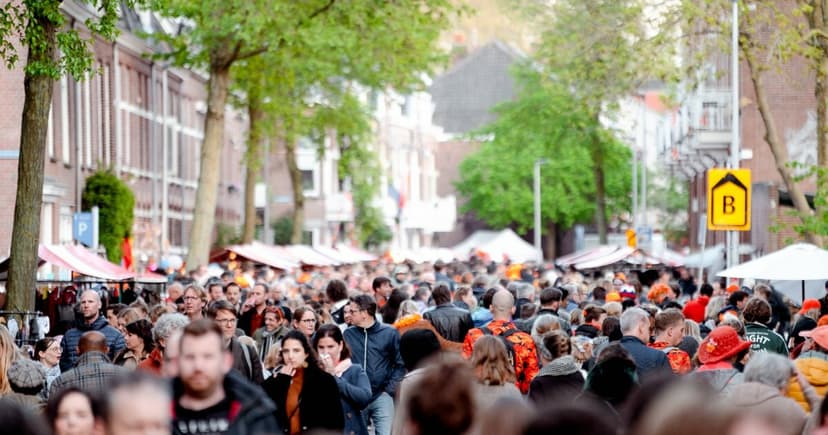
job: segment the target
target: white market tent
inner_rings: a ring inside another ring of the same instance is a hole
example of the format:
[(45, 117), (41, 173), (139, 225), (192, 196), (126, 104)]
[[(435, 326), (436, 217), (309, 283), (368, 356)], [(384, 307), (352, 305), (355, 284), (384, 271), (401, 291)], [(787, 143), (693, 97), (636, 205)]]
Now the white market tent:
[(632, 248), (627, 246), (609, 245), (603, 245), (589, 248), (564, 256), (558, 258), (555, 262), (559, 267), (567, 267), (572, 266), (578, 270), (588, 270), (599, 269), (613, 266), (620, 263), (642, 267), (658, 265), (666, 265), (672, 267), (680, 266), (682, 263), (680, 258), (668, 260), (655, 257), (640, 249)]
[(754, 260), (721, 271), (716, 275), (731, 278), (749, 278), (776, 281), (801, 281), (802, 299), (805, 299), (805, 281), (822, 280), (828, 280), (828, 251), (812, 244), (798, 243)]
[(519, 263), (536, 260), (537, 254), (535, 247), (524, 240), (509, 228), (500, 231), (480, 230), (475, 232), (465, 240), (451, 249), (458, 258), (468, 258), (471, 251), (480, 251), (488, 255), (493, 261), (502, 262), (507, 258), (513, 262)]

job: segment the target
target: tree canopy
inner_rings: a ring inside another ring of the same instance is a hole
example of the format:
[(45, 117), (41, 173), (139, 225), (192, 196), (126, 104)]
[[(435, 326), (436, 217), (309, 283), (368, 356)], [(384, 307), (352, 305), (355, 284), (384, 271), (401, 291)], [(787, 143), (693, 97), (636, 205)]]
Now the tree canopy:
[[(317, 144), (320, 156), (326, 152), (326, 138), (339, 153), (338, 175), (342, 183), (350, 186), (355, 210), (355, 224), (359, 241), (373, 243), (387, 239), (389, 234), (373, 201), (379, 192), (380, 169), (371, 145), (374, 139), (371, 115), (358, 96), (369, 89), (385, 90), (392, 89), (404, 93), (422, 86), (423, 75), (446, 58), (437, 45), (437, 36), (449, 23), (450, 18), (461, 11), (449, 1), (409, 2), (408, 3), (360, 1), (334, 5), (296, 32), (286, 44), (255, 57), (238, 62), (233, 68), (232, 83), (239, 91), (235, 100), (238, 106), (255, 108), (257, 116), (251, 112), (251, 127), (248, 145), (248, 170), (258, 170), (256, 163), (261, 160), (262, 140), (268, 140), (275, 145), (272, 149), (284, 147), (293, 189), (293, 241), (298, 244), (302, 236), (304, 200), (300, 174), (296, 165), (296, 141), (303, 136)], [(246, 215), (253, 214), (252, 203), (246, 205)], [(245, 234), (252, 237), (252, 231), (249, 227)]]
[(111, 170), (103, 170), (95, 173), (86, 179), (86, 183), (82, 196), (82, 208), (87, 211), (96, 206), (99, 207), (99, 241), (106, 249), (108, 259), (113, 262), (119, 263), (122, 257), (121, 245), (124, 238), (130, 235), (133, 224), (135, 199), (132, 190)]
[(595, 165), (587, 143), (600, 142), (604, 151), (603, 169), (607, 188), (608, 208), (615, 212), (628, 211), (631, 178), (629, 168), (631, 152), (582, 107), (567, 89), (544, 80), (538, 71), (524, 68), (517, 75), (520, 92), (517, 100), (501, 104), (496, 108), (497, 120), (475, 133), (476, 137), (486, 139), (480, 150), (463, 161), (460, 167), (461, 178), (456, 187), (467, 200), (463, 210), (473, 212), (492, 227), (514, 226), (521, 233), (533, 227), (533, 165), (538, 158), (547, 160), (541, 170), (541, 199), (542, 221), (566, 229), (577, 223), (589, 223), (595, 213), (596, 186), (592, 173)]
[[(246, 61), (247, 73), (233, 73), (246, 81), (239, 86), (263, 114), (262, 125), (271, 125), (275, 130), (272, 135), (257, 133), (261, 137), (277, 138), (286, 148), (289, 161), (294, 140), (306, 129), (307, 114), (319, 95), (338, 87), (346, 94), (349, 83), (358, 83), (369, 87), (406, 89), (419, 83), (419, 74), (428, 70), (443, 55), (436, 49), (437, 37), (458, 9), (450, 0), (419, 0), (396, 2), (316, 0), (312, 1), (247, 1), (231, 0), (223, 2), (180, 0), (151, 0), (154, 8), (166, 16), (182, 18), (184, 32), (174, 35), (160, 35), (172, 48), (166, 55), (180, 65), (192, 65), (207, 69), (210, 74), (208, 106), (201, 160), (200, 176), (187, 262), (193, 266), (206, 261), (216, 202), (215, 191), (218, 179), (218, 152), (223, 134), (223, 112), (231, 79), (230, 69), (239, 62)], [(294, 214), (295, 229), (302, 230), (302, 192), (294, 195), (294, 204), (298, 212)], [(294, 164), (288, 161), (293, 187), (297, 187)]]

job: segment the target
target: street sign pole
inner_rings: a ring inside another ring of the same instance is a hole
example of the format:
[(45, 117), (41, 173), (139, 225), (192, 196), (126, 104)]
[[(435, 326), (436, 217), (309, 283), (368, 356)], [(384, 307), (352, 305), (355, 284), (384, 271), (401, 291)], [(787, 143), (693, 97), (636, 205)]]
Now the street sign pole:
[[(731, 75), (732, 97), (731, 107), (732, 117), (732, 140), (730, 148), (730, 169), (738, 169), (740, 165), (740, 141), (739, 86), (739, 21), (738, 0), (732, 0), (732, 7), (731, 61)], [(739, 264), (738, 256), (739, 234), (737, 231), (729, 231), (727, 239), (727, 266), (732, 267)]]
[(541, 244), (541, 182), (540, 178), (541, 172), (541, 165), (546, 164), (546, 159), (537, 159), (534, 163), (533, 179), (534, 189), (534, 246), (536, 253), (536, 260), (539, 266), (543, 264), (544, 259)]

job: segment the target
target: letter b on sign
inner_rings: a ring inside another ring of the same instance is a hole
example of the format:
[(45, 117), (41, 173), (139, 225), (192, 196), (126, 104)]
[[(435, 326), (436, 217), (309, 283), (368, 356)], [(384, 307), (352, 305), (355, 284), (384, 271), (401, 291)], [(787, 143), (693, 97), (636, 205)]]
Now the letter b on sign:
[(708, 199), (707, 203), (708, 229), (713, 230), (728, 230), (745, 231), (750, 230), (750, 202), (751, 190), (750, 171), (745, 169), (709, 169), (708, 174), (708, 187), (707, 191)]

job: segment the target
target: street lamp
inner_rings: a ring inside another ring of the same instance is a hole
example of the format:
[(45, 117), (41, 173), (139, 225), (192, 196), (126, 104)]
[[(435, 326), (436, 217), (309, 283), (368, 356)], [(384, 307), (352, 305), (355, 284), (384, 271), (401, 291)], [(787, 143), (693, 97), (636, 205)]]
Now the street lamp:
[(547, 159), (541, 158), (534, 161), (534, 247), (536, 252), (538, 265), (540, 266), (543, 262), (543, 252), (541, 246), (541, 200), (540, 167), (548, 162)]

